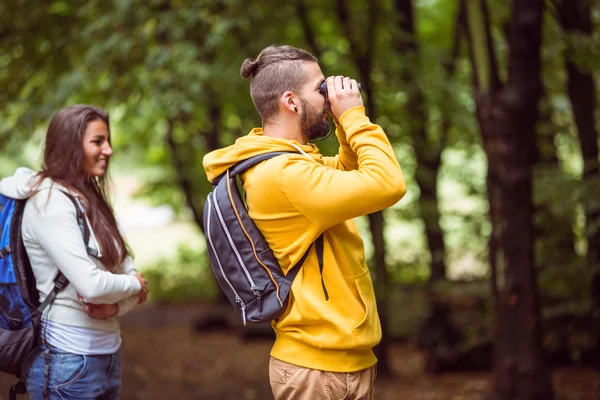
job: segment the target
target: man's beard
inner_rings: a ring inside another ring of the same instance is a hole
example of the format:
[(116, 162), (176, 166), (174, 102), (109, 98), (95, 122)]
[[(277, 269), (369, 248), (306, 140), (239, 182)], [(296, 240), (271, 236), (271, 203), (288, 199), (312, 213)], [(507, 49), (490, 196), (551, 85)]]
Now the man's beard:
[(300, 126), (302, 133), (308, 137), (309, 141), (312, 141), (323, 138), (328, 136), (330, 132), (330, 123), (328, 119), (324, 119), (323, 115), (327, 110), (327, 106), (319, 113), (317, 113), (316, 109), (309, 104), (306, 100), (301, 98), (300, 100), (302, 105), (302, 112), (300, 120)]

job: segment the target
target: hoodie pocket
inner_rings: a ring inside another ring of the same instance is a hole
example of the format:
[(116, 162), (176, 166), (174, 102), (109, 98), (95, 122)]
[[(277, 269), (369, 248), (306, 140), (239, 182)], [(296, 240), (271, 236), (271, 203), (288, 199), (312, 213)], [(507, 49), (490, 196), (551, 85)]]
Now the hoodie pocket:
[(363, 306), (364, 314), (357, 324), (353, 329), (358, 348), (370, 348), (376, 345), (381, 340), (381, 329), (380, 322), (377, 310), (376, 300), (372, 281), (370, 275), (368, 270), (353, 279), (356, 286), (361, 301)]

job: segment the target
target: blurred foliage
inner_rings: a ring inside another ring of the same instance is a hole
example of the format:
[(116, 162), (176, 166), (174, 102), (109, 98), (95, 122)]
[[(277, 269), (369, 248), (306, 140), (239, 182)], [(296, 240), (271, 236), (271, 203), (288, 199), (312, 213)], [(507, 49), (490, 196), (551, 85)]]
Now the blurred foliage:
[(183, 245), (178, 248), (177, 254), (174, 258), (164, 259), (160, 259), (153, 263), (144, 267), (143, 273), (151, 289), (150, 296), (150, 300), (155, 301), (164, 301), (175, 302), (188, 299), (197, 298), (213, 298), (216, 294), (218, 289), (215, 282), (212, 278), (212, 271), (209, 266), (207, 256), (205, 252), (189, 248), (188, 246)]
[[(70, 103), (91, 103), (110, 110), (117, 165), (125, 165), (145, 183), (139, 194), (155, 204), (170, 204), (179, 215), (187, 216), (191, 209), (201, 210), (210, 186), (203, 172), (202, 158), (209, 150), (229, 144), (261, 123), (249, 96), (249, 82), (241, 78), (239, 69), (245, 57), (254, 57), (268, 44), (289, 44), (304, 48), (319, 56), (324, 75), (341, 74), (357, 76), (349, 41), (339, 23), (335, 3), (312, 0), (250, 2), (239, 0), (93, 0), (87, 1), (39, 0), (33, 8), (28, 0), (14, 0), (0, 4), (0, 156), (0, 175), (7, 175), (18, 165), (36, 166), (43, 133), (53, 112)], [(449, 79), (441, 64), (449, 60), (458, 1), (415, 0), (415, 20), (421, 60), (419, 64), (394, 49), (400, 18), (391, 0), (379, 1), (372, 75), (373, 92), (378, 104), (377, 123), (383, 126), (394, 146), (409, 186), (405, 199), (386, 212), (387, 263), (395, 282), (416, 283), (427, 280), (429, 259), (423, 224), (416, 211), (420, 193), (415, 182), (416, 156), (410, 136), (413, 117), (405, 109), (409, 94), (398, 73), (401, 68), (419, 68), (413, 74), (426, 99), (428, 141), (436, 146), (441, 139), (444, 112), (450, 117), (447, 143), (443, 151), (437, 189), (451, 278), (487, 277), (487, 248), (490, 228), (486, 190), (486, 160), (474, 115), (470, 63), (465, 46), (461, 46), (454, 75)], [(539, 211), (536, 222), (541, 233), (537, 245), (542, 287), (551, 294), (583, 293), (587, 281), (583, 259), (586, 249), (581, 203), (583, 196), (600, 196), (600, 185), (583, 189), (581, 183), (582, 163), (574, 121), (565, 86), (564, 56), (595, 73), (600, 62), (599, 32), (590, 37), (563, 34), (549, 5), (544, 28), (543, 66), (544, 98), (547, 120), (540, 122), (540, 131), (550, 132), (552, 146), (540, 150), (558, 159), (558, 163), (537, 165), (535, 171), (535, 201)], [(214, 288), (203, 287), (208, 269), (205, 256), (182, 248), (176, 260), (163, 260), (145, 268), (156, 298), (171, 298), (199, 292), (213, 293)], [(493, 29), (503, 77), (506, 69), (505, 23), (510, 17), (506, 1), (490, 1)], [(370, 3), (366, 0), (345, 1), (360, 46)], [(554, 255), (557, 234), (570, 236), (574, 248), (566, 260)], [(366, 220), (357, 220), (366, 244), (367, 258), (372, 257)], [(333, 154), (337, 147), (334, 137), (319, 144), (324, 154)], [(567, 279), (578, 283), (565, 288)], [(552, 228), (561, 220), (561, 230)], [(600, 18), (596, 8), (595, 25)]]

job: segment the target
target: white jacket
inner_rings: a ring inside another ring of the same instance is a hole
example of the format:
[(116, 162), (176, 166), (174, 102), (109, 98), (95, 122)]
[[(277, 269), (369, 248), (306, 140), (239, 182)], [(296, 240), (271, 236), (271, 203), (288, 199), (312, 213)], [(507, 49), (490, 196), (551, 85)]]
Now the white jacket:
[[(46, 178), (40, 185), (36, 194), (30, 197), (32, 185), (35, 181), (35, 172), (25, 168), (18, 168), (14, 176), (0, 180), (0, 194), (17, 199), (29, 198), (25, 207), (22, 225), (22, 236), (36, 281), (41, 303), (54, 287), (54, 279), (60, 270), (71, 283), (58, 295), (44, 319), (67, 325), (113, 332), (119, 331), (119, 317), (131, 309), (138, 301), (137, 295), (141, 289), (132, 260), (128, 258), (116, 271), (110, 273), (98, 259), (88, 255), (77, 219), (76, 211), (74, 205), (62, 191), (67, 189)], [(77, 292), (89, 303), (118, 303), (120, 309), (117, 317), (104, 319), (92, 319), (83, 310), (85, 305), (77, 299)], [(100, 250), (92, 232), (88, 245), (92, 249)]]

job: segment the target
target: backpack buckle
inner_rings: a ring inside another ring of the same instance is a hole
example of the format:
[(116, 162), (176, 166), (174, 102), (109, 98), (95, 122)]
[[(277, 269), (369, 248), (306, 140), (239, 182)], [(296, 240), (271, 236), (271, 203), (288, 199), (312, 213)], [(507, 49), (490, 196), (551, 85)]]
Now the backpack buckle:
[(68, 281), (65, 276), (61, 273), (60, 272), (54, 280), (54, 290), (58, 292), (63, 290), (68, 284)]
[(16, 396), (19, 395), (23, 395), (27, 393), (27, 391), (25, 383), (23, 378), (22, 377), (19, 381), (10, 387), (9, 395), (9, 399), (11, 400), (15, 399), (16, 400)]
[(0, 259), (1, 259), (9, 255), (12, 251), (11, 247), (9, 246), (3, 247), (5, 248), (0, 249)]

